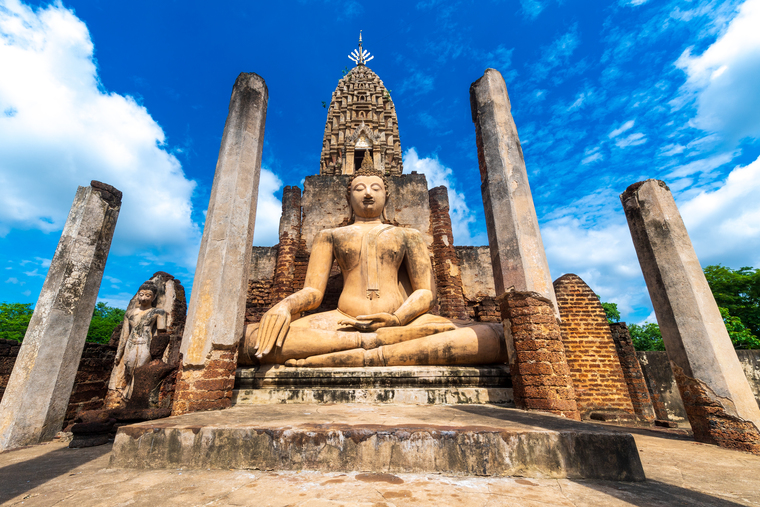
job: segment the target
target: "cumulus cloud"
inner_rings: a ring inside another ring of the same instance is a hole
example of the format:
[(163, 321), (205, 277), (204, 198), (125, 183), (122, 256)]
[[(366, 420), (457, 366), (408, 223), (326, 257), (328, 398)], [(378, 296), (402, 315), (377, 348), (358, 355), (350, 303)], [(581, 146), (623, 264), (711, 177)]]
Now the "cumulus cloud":
[(279, 191), (283, 184), (280, 178), (270, 170), (262, 168), (260, 177), (254, 233), (254, 245), (261, 246), (271, 246), (277, 244), (279, 240), (279, 222), (282, 212), (282, 205), (281, 200), (277, 198), (275, 194)]
[(99, 80), (92, 40), (85, 24), (59, 3), (34, 10), (16, 0), (8, 0), (0, 11), (0, 174), (0, 236), (14, 228), (36, 229), (46, 232), (62, 230), (77, 187), (89, 185), (90, 180), (99, 180), (115, 186), (125, 194), (112, 248), (118, 254), (148, 253), (154, 259), (170, 259), (179, 264), (191, 267), (195, 263), (200, 231), (191, 218), (194, 182), (185, 177), (180, 163), (166, 146), (164, 133), (145, 108), (131, 97), (108, 92)]
[(738, 13), (721, 36), (699, 56), (692, 55), (693, 48), (687, 49), (675, 64), (687, 73), (687, 80), (683, 87), (683, 94), (696, 100), (697, 114), (692, 123), (696, 127), (709, 132), (719, 132), (724, 141), (733, 147), (743, 139), (760, 137), (760, 95), (757, 84), (760, 78), (760, 0), (747, 0), (740, 8)]
[(475, 223), (475, 217), (467, 205), (464, 194), (456, 190), (456, 183), (452, 169), (443, 165), (436, 156), (420, 158), (415, 148), (411, 147), (403, 154), (403, 164), (406, 172), (415, 171), (425, 175), (430, 189), (442, 185), (447, 186), (453, 235), (456, 245), (480, 245), (487, 244), (487, 238), (480, 235), (473, 237), (470, 230), (470, 224)]
[(747, 266), (760, 266), (760, 201), (756, 198), (760, 193), (760, 157), (746, 166), (733, 168), (722, 186), (715, 190), (702, 192), (685, 202), (679, 204), (680, 211), (701, 263), (705, 265), (720, 263), (734, 267)]

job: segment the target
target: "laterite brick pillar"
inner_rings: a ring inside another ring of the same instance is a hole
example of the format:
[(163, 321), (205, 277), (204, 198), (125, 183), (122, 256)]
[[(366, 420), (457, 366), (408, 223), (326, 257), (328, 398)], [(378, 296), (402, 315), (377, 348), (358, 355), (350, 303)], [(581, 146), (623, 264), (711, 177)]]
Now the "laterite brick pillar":
[(512, 341), (508, 341), (510, 368), (516, 406), (521, 409), (551, 412), (571, 419), (580, 420), (572, 381), (566, 359), (559, 326), (551, 301), (534, 292), (524, 292), (510, 291), (500, 298), (502, 316), (510, 326)]
[(447, 188), (443, 185), (429, 190), (429, 199), (431, 215), (430, 219), (433, 242), (432, 247), (437, 288), (437, 299), (441, 316), (459, 320), (469, 320), (463, 292), (459, 258), (456, 253), (449, 211), (449, 204)]
[(565, 353), (575, 389), (579, 411), (584, 419), (599, 419), (603, 420), (624, 419), (635, 419), (635, 414), (628, 388), (604, 310), (599, 299), (594, 292), (581, 278), (574, 274), (566, 274), (556, 280), (554, 286), (560, 312), (562, 337)]
[(611, 334), (617, 350), (618, 356), (628, 388), (629, 393), (634, 410), (638, 419), (645, 422), (654, 422), (656, 415), (648, 388), (631, 339), (629, 331), (624, 322), (610, 324)]
[(295, 292), (294, 286), (295, 266), (296, 255), (300, 244), (301, 232), (301, 191), (299, 187), (293, 186), (287, 186), (283, 189), (282, 206), (282, 213), (279, 230), (279, 244), (272, 288), (272, 302), (276, 303)]

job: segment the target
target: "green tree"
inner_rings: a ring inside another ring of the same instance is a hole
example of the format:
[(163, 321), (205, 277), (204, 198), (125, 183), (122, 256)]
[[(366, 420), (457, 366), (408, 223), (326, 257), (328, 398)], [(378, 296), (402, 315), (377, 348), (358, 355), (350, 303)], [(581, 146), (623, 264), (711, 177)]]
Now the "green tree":
[(87, 336), (87, 341), (99, 343), (108, 343), (112, 333), (115, 328), (123, 319), (125, 314), (125, 310), (108, 306), (104, 302), (96, 303)]
[(637, 350), (643, 351), (650, 350), (664, 351), (665, 349), (660, 330), (658, 324), (645, 322), (643, 325), (631, 324), (628, 327), (634, 347)]
[(32, 303), (6, 303), (4, 302), (0, 304), (0, 339), (23, 341), (24, 336), (33, 312)]
[(718, 264), (705, 267), (704, 273), (718, 306), (727, 310), (729, 315), (739, 319), (754, 337), (760, 337), (760, 269), (745, 267), (735, 270)]
[(750, 331), (743, 323), (740, 318), (730, 315), (729, 311), (725, 308), (719, 307), (720, 312), (731, 340), (735, 349), (760, 349), (760, 340), (754, 335)]

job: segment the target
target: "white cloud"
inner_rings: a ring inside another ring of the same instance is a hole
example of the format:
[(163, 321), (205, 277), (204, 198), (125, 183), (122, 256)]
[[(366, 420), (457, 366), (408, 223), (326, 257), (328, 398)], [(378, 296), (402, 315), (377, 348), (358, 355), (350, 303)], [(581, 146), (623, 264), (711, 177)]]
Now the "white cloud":
[(282, 212), (282, 203), (274, 194), (282, 187), (283, 183), (277, 175), (268, 169), (262, 168), (260, 177), (255, 225), (254, 230), (254, 245), (261, 246), (271, 246), (277, 244), (279, 240), (279, 222)]
[(646, 143), (647, 139), (644, 134), (640, 133), (633, 133), (623, 138), (619, 139), (615, 142), (616, 146), (621, 148), (625, 148), (629, 146), (637, 146)]
[(23, 273), (27, 276), (32, 277), (40, 277), (44, 278), (46, 276), (43, 274), (39, 273), (39, 269), (35, 268), (34, 270), (30, 271), (26, 271)]
[(120, 293), (111, 295), (107, 295), (98, 298), (98, 302), (102, 302), (114, 308), (127, 309), (129, 303), (134, 296), (135, 295), (125, 292)]
[(5, 283), (18, 284), (19, 284), (19, 280), (15, 277), (11, 277), (7, 279)]
[(587, 148), (584, 152), (584, 157), (582, 160), (582, 165), (585, 165), (602, 160), (604, 157), (601, 152), (601, 148), (597, 146), (592, 149)]
[(630, 129), (634, 126), (635, 121), (633, 120), (629, 120), (622, 125), (618, 128), (613, 130), (608, 136), (610, 139), (614, 138), (618, 136), (622, 133)]
[(426, 176), (429, 188), (437, 187), (442, 185), (447, 187), (448, 193), (453, 236), (456, 245), (487, 244), (487, 238), (479, 236), (472, 237), (469, 227), (475, 220), (475, 218), (467, 205), (464, 194), (456, 190), (452, 169), (445, 166), (435, 157), (420, 158), (415, 148), (411, 146), (403, 155), (403, 164), (406, 172), (416, 171)]
[(26, 290), (22, 292), (22, 296), (23, 295), (27, 297), (31, 295), (31, 290)]
[(682, 89), (683, 95), (696, 98), (697, 115), (692, 122), (694, 126), (706, 131), (719, 133), (729, 146), (735, 146), (744, 138), (760, 138), (760, 95), (758, 88), (760, 77), (760, 0), (747, 0), (721, 36), (699, 56), (692, 56), (692, 48), (687, 49), (676, 62), (676, 66), (684, 70), (688, 78)]
[(702, 265), (719, 263), (737, 268), (743, 266), (760, 266), (760, 202), (757, 198), (760, 193), (760, 158), (745, 166), (733, 169), (722, 186), (716, 190), (702, 192), (679, 206), (683, 219)]
[(185, 177), (179, 162), (164, 144), (165, 134), (145, 108), (130, 97), (108, 92), (100, 81), (93, 55), (94, 47), (86, 25), (60, 3), (35, 10), (14, 0), (7, 0), (0, 11), (0, 113), (0, 193), (0, 235), (6, 235), (11, 228), (37, 229), (47, 232), (62, 230), (77, 187), (89, 185), (90, 180), (98, 180), (113, 185), (124, 193), (122, 208), (116, 230), (112, 251), (121, 254), (150, 251), (159, 256), (187, 266), (195, 264), (200, 231), (191, 219), (191, 199), (196, 183)]
[(535, 19), (545, 8), (546, 4), (541, 2), (537, 0), (520, 0), (522, 11), (527, 18), (531, 20)]

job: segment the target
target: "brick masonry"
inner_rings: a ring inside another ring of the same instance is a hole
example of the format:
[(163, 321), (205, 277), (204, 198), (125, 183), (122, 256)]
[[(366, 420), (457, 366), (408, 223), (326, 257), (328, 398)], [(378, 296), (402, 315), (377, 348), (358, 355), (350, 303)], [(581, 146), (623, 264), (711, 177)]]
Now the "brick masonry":
[[(107, 391), (108, 383), (115, 356), (116, 348), (105, 344), (86, 343), (82, 355), (67, 409), (64, 422), (64, 428), (82, 412), (101, 408)], [(0, 340), (0, 399), (1, 399), (13, 369), (20, 347), (20, 342), (8, 340)]]
[(610, 331), (617, 350), (618, 356), (625, 378), (632, 404), (637, 417), (640, 421), (652, 422), (656, 417), (648, 388), (627, 327), (624, 322), (610, 324)]
[(603, 418), (631, 419), (635, 417), (634, 409), (618, 355), (604, 310), (599, 299), (583, 280), (575, 274), (566, 274), (555, 281), (554, 286), (561, 318), (562, 341), (576, 392), (579, 410), (583, 418)]
[(551, 302), (537, 293), (510, 291), (503, 296), (501, 302), (501, 313), (504, 319), (509, 321), (513, 346), (509, 353), (515, 403), (517, 407), (526, 410), (546, 411), (574, 419), (579, 420), (580, 416), (576, 402), (576, 396), (566, 358), (559, 325)]
[(760, 455), (760, 429), (756, 425), (733, 414), (728, 413), (724, 405), (727, 399), (718, 396), (703, 382), (685, 375), (684, 371), (671, 361), (671, 365), (695, 439), (699, 442), (709, 443), (732, 449), (740, 450)]
[(301, 189), (295, 186), (286, 186), (283, 191), (282, 206), (282, 214), (279, 229), (279, 240), (277, 258), (272, 285), (272, 302), (276, 302), (281, 300), (295, 292), (294, 285), (295, 270), (296, 266), (295, 261), (300, 244), (301, 232)]
[(183, 364), (180, 367), (179, 377), (173, 406), (172, 415), (178, 415), (194, 411), (219, 410), (230, 407), (237, 363), (237, 347), (231, 350), (216, 348), (212, 349), (205, 364), (199, 367)]
[(433, 258), (433, 267), (435, 274), (439, 314), (444, 317), (460, 320), (470, 320), (464, 298), (460, 268), (460, 260), (454, 247), (454, 241), (449, 210), (448, 192), (445, 186), (440, 186), (429, 190), (429, 198), (431, 215), (430, 224), (430, 232), (433, 238), (432, 250)]

